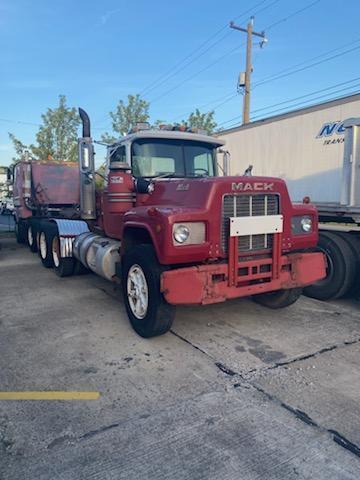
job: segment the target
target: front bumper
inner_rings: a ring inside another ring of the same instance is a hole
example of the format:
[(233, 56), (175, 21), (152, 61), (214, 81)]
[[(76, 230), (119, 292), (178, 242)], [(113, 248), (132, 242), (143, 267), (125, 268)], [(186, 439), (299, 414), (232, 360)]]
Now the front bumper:
[(275, 258), (256, 259), (238, 263), (234, 269), (231, 262), (221, 264), (203, 265), (180, 268), (163, 272), (161, 278), (161, 290), (167, 302), (171, 304), (209, 304), (222, 302), (228, 299), (248, 296), (261, 293), (306, 286), (326, 277), (326, 261), (323, 253), (292, 253)]

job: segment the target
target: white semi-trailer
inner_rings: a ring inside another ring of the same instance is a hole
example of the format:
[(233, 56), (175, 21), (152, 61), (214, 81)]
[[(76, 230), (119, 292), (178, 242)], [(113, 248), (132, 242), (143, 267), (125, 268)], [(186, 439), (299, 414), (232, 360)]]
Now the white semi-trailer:
[(360, 289), (360, 93), (261, 120), (220, 132), (219, 137), (225, 141), (230, 154), (230, 174), (234, 175), (247, 169), (252, 165), (252, 173), (256, 175), (277, 176), (286, 180), (292, 200), (296, 202), (312, 202), (318, 207), (321, 229), (318, 247), (327, 255), (327, 278), (304, 290), (307, 295), (324, 300), (341, 297), (352, 291), (359, 293)]

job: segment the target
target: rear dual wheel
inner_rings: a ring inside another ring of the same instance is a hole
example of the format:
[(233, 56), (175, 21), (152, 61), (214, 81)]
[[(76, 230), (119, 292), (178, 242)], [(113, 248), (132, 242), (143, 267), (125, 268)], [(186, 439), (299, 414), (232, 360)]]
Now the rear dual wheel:
[(54, 269), (56, 274), (60, 277), (64, 277), (72, 275), (74, 273), (75, 261), (73, 257), (61, 257), (60, 239), (58, 233), (52, 237), (51, 251)]
[(37, 234), (36, 229), (35, 229), (33, 224), (29, 224), (27, 230), (27, 242), (30, 249), (33, 253), (34, 253), (38, 251), (37, 238)]
[(51, 247), (53, 238), (56, 232), (54, 226), (50, 225), (43, 225), (39, 233), (38, 241), (39, 247), (39, 255), (42, 263), (45, 268), (51, 268), (54, 266)]
[(72, 275), (74, 271), (75, 261), (72, 257), (62, 257), (61, 255), (60, 240), (57, 226), (52, 222), (46, 222), (48, 223), (43, 223), (39, 234), (39, 255), (45, 268), (54, 268), (55, 273), (59, 276), (63, 277)]
[(304, 289), (304, 294), (310, 297), (321, 300), (326, 300), (339, 298), (344, 296), (353, 286), (358, 268), (359, 261), (356, 250), (356, 246), (352, 244), (351, 234), (336, 233), (320, 231), (317, 250), (325, 254), (327, 262), (326, 277), (323, 279)]
[(17, 219), (19, 220), (15, 221), (15, 225), (14, 229), (17, 242), (17, 243), (22, 244), (24, 244), (26, 241), (26, 236), (27, 232), (26, 225), (21, 219)]

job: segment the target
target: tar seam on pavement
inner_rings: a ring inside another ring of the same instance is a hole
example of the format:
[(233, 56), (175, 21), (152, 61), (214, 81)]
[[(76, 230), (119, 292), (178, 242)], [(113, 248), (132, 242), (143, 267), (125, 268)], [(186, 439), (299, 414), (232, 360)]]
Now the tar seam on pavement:
[[(272, 395), (255, 383), (250, 382), (245, 379), (243, 375), (233, 370), (222, 363), (215, 360), (212, 356), (184, 337), (171, 330), (170, 332), (182, 341), (183, 341), (202, 353), (214, 361), (214, 365), (222, 372), (231, 377), (237, 377), (246, 382), (259, 392), (266, 396), (269, 400), (278, 404), (304, 423), (323, 432), (330, 434), (334, 442), (343, 448), (349, 451), (360, 458), (360, 447), (352, 442), (335, 430), (323, 427), (313, 420), (308, 414), (285, 403), (273, 395)], [(323, 348), (311, 354), (306, 355), (284, 362), (280, 362), (270, 367), (261, 370), (264, 371), (284, 366), (298, 361), (302, 361), (333, 350), (360, 342), (360, 338), (350, 341), (344, 341), (339, 344)], [(235, 388), (239, 388), (242, 383), (237, 383), (232, 386)], [(255, 372), (252, 369), (249, 373)], [(259, 370), (254, 370), (258, 372)]]

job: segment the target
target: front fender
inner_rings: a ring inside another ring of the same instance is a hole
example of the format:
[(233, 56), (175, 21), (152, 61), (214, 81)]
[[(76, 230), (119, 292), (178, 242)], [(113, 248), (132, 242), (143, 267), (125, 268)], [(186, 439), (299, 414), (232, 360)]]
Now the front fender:
[(198, 211), (196, 216), (192, 211), (192, 219), (187, 211), (186, 214), (182, 208), (179, 212), (170, 208), (165, 212), (157, 208), (146, 208), (140, 207), (126, 213), (123, 229), (122, 238), (124, 238), (127, 228), (139, 228), (143, 229), (149, 234), (155, 249), (158, 260), (162, 265), (179, 264), (184, 264), (196, 262), (204, 262), (210, 255), (210, 245), (209, 241), (198, 245), (174, 246), (172, 236), (172, 226), (175, 221), (189, 221), (190, 217), (193, 221), (205, 219)]
[[(130, 229), (145, 230), (150, 237), (156, 253), (158, 259), (161, 264), (162, 262), (162, 258), (161, 251), (158, 239), (152, 226), (147, 223), (139, 221), (127, 221), (124, 225), (122, 234), (122, 238), (126, 237), (126, 234)], [(125, 252), (125, 247), (122, 241), (121, 252), (122, 256)]]

